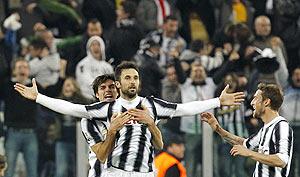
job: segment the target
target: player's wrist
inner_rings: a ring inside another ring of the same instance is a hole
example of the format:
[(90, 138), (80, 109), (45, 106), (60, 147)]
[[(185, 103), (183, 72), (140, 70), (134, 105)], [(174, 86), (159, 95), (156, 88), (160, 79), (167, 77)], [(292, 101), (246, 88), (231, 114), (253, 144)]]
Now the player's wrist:
[(118, 131), (117, 128), (111, 127), (108, 131), (108, 135), (115, 135), (117, 132)]

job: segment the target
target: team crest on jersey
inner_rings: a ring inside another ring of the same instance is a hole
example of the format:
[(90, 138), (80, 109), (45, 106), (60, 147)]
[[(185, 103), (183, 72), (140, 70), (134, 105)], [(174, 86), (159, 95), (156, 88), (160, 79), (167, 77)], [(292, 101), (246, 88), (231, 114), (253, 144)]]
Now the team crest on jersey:
[(124, 124), (126, 125), (130, 125), (139, 124), (139, 122), (135, 120), (129, 120), (129, 121)]

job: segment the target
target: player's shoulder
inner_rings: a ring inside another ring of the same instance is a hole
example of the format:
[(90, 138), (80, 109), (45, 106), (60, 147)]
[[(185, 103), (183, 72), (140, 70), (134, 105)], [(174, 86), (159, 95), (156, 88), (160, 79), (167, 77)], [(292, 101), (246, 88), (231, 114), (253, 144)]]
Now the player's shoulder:
[(115, 103), (115, 100), (111, 101), (103, 101), (94, 103), (87, 105), (86, 106), (87, 111), (98, 109), (104, 108), (104, 107), (109, 105), (110, 104)]

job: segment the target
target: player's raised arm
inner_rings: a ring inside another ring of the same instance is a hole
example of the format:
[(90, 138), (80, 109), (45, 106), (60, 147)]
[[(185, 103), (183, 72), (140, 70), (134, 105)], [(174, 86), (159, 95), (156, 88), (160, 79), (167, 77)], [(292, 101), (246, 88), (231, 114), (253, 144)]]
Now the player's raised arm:
[(229, 85), (227, 85), (222, 92), (219, 98), (215, 98), (202, 101), (195, 101), (186, 103), (178, 104), (174, 115), (172, 116), (186, 116), (198, 114), (221, 106), (231, 106), (240, 105), (244, 100), (245, 96), (243, 92), (230, 93), (226, 93), (229, 87)]
[(32, 87), (28, 87), (22, 84), (18, 83), (17, 82), (14, 86), (15, 90), (19, 92), (22, 96), (28, 99), (33, 100), (42, 105), (56, 112), (63, 114), (70, 115), (76, 117), (86, 118), (90, 118), (90, 117), (85, 107), (85, 105), (75, 104), (72, 103), (64, 100), (51, 98), (41, 94), (38, 91), (37, 85), (35, 79), (32, 79)]

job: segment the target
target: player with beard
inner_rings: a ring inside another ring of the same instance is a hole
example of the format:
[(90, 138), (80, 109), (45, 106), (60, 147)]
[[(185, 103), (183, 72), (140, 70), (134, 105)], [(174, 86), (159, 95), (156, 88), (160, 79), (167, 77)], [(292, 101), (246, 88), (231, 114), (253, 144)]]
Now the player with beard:
[[(38, 93), (35, 82), (33, 82), (34, 87), (27, 87), (21, 84), (16, 84), (15, 88), (21, 95), (53, 110), (60, 113), (80, 117), (92, 119), (98, 119), (108, 123), (112, 120), (111, 118), (114, 113), (125, 113), (131, 115), (125, 126), (117, 132), (116, 136), (115, 147), (112, 153), (108, 156), (105, 170), (102, 176), (119, 176), (154, 177), (153, 166), (153, 159), (154, 153), (152, 139), (157, 135), (153, 135), (150, 129), (155, 128), (155, 125), (162, 119), (178, 116), (198, 114), (207, 110), (215, 108), (221, 105), (239, 105), (244, 99), (244, 95), (242, 92), (229, 94), (227, 92), (228, 86), (224, 89), (219, 98), (202, 101), (197, 101), (181, 104), (171, 103), (152, 97), (141, 97), (137, 94), (139, 87), (139, 75), (137, 66), (131, 62), (124, 62), (117, 66), (115, 71), (116, 81), (116, 85), (120, 90), (120, 97), (112, 102), (100, 102), (89, 105), (84, 105), (74, 104), (61, 100), (48, 97)], [(145, 118), (142, 108), (147, 107), (152, 118), (152, 122)]]
[[(129, 120), (130, 116), (125, 114), (120, 114), (119, 116), (113, 115), (112, 121), (108, 123), (97, 119), (89, 119), (85, 118), (81, 119), (81, 126), (82, 132), (86, 140), (89, 145), (91, 150), (89, 154), (89, 161), (90, 167), (88, 177), (100, 177), (102, 163), (100, 162), (104, 163), (109, 154), (114, 150), (115, 146), (116, 135), (117, 131), (124, 127), (126, 122)], [(106, 74), (97, 77), (93, 82), (92, 86), (96, 98), (100, 101), (113, 101), (117, 98), (118, 94), (117, 89), (115, 85), (115, 79), (113, 75)], [(160, 150), (163, 146), (161, 134), (159, 129), (155, 126), (149, 129), (152, 135), (154, 135), (152, 141), (155, 147)], [(149, 114), (144, 114), (146, 119), (147, 117), (150, 122), (152, 119)], [(142, 109), (140, 113), (143, 113)]]
[(255, 134), (246, 139), (232, 134), (222, 128), (215, 117), (210, 113), (201, 113), (202, 120), (208, 123), (214, 131), (218, 133), (224, 140), (233, 145), (233, 147), (230, 152), (232, 156), (241, 156), (248, 157), (256, 161), (256, 167), (252, 177), (267, 177), (271, 176), (282, 177), (287, 177), (289, 173), (293, 151), (293, 131), (286, 119), (279, 115), (278, 111), (283, 101), (283, 94), (277, 85), (271, 84), (259, 84), (258, 89), (255, 94), (251, 104), (254, 109), (253, 116), (260, 119), (264, 122), (264, 126)]

